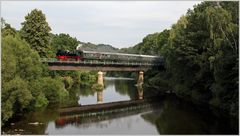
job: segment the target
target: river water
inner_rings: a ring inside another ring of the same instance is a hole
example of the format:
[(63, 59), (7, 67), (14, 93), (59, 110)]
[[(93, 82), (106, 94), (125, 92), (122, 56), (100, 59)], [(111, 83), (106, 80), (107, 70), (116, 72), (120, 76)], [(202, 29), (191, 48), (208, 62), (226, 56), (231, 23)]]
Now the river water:
[[(215, 116), (210, 110), (199, 108), (196, 106), (178, 99), (173, 96), (167, 96), (165, 99), (159, 99), (158, 107), (150, 108), (144, 108), (137, 110), (129, 111), (111, 115), (111, 114), (102, 116), (88, 117), (79, 117), (78, 115), (60, 116), (57, 106), (51, 106), (44, 109), (26, 114), (13, 120), (11, 124), (2, 128), (2, 134), (58, 134), (62, 135), (71, 134), (238, 134), (238, 121)], [(150, 90), (139, 88), (135, 86), (135, 81), (128, 79), (106, 78), (104, 79), (105, 87), (102, 92), (96, 92), (89, 88), (79, 88), (77, 87), (70, 91), (70, 97), (62, 106), (66, 107), (71, 106), (104, 103), (117, 101), (143, 99), (152, 95)]]

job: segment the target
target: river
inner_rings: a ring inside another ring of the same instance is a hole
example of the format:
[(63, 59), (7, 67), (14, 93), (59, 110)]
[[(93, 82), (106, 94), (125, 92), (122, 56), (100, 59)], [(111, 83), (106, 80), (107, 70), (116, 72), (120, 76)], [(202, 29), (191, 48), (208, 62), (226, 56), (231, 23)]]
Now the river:
[[(70, 134), (238, 134), (238, 125), (237, 121), (232, 120), (217, 116), (214, 115), (210, 110), (201, 108), (192, 104), (183, 101), (173, 96), (168, 96), (163, 99), (159, 99), (159, 103), (157, 107), (153, 108), (143, 108), (139, 110), (124, 112), (117, 114), (92, 117), (80, 117), (76, 115), (67, 116), (61, 117), (58, 111), (58, 107), (53, 105), (41, 110), (29, 113), (22, 116), (11, 121), (11, 124), (2, 128), (2, 134), (59, 134), (63, 135)], [(77, 87), (70, 91), (70, 98), (66, 102), (61, 105), (65, 107), (83, 105), (112, 102), (117, 101), (143, 99), (152, 95), (152, 91), (146, 89), (142, 90), (135, 86), (135, 81), (130, 79), (106, 78), (104, 79), (105, 86), (103, 92), (96, 92), (89, 88), (81, 88)]]

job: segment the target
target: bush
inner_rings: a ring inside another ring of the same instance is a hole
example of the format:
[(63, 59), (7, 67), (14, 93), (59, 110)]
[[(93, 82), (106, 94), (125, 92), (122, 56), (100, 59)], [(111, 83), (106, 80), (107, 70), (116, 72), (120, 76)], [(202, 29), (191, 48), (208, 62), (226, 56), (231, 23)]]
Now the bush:
[(74, 82), (72, 78), (69, 76), (65, 77), (62, 77), (62, 80), (64, 84), (66, 89), (70, 89), (72, 86)]
[(45, 78), (41, 78), (40, 81), (41, 87), (40, 87), (43, 91), (46, 97), (50, 104), (51, 103), (56, 103), (60, 102), (62, 97), (66, 95), (67, 95), (67, 91), (64, 89), (64, 85), (62, 81), (60, 80), (62, 79), (55, 79), (48, 77), (43, 77)]

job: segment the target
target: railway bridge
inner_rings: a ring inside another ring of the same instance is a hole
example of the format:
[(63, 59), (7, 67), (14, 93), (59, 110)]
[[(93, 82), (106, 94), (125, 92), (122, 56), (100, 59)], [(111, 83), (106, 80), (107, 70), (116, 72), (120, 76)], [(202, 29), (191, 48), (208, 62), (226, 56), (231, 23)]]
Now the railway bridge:
[(92, 70), (93, 71), (98, 71), (98, 84), (103, 85), (103, 72), (112, 71), (138, 71), (139, 73), (138, 83), (143, 83), (143, 82), (144, 76), (143, 78), (144, 71), (148, 70), (149, 69), (159, 69), (163, 68), (163, 61), (155, 62), (128, 62), (118, 61), (120, 62), (112, 61), (96, 61), (92, 60), (76, 61), (60, 61), (56, 59), (50, 58), (43, 58), (42, 57), (41, 62), (47, 64), (50, 70), (77, 70), (88, 71)]

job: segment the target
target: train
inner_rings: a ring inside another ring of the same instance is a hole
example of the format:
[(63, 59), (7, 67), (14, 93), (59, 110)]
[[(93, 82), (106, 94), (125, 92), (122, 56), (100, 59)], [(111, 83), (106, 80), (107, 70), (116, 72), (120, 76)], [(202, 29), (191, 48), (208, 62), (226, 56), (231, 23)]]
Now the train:
[(160, 62), (164, 59), (162, 58), (164, 57), (160, 56), (142, 55), (136, 54), (115, 53), (107, 52), (85, 51), (87, 50), (75, 50), (71, 51), (65, 50), (67, 51), (62, 50), (58, 50), (58, 51), (56, 54), (56, 58), (60, 61), (68, 61), (72, 60), (77, 61), (83, 61), (87, 60), (94, 61), (103, 61), (122, 62)]

